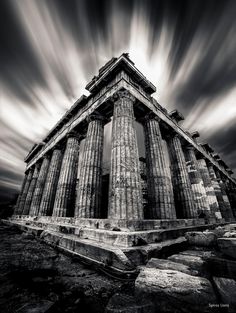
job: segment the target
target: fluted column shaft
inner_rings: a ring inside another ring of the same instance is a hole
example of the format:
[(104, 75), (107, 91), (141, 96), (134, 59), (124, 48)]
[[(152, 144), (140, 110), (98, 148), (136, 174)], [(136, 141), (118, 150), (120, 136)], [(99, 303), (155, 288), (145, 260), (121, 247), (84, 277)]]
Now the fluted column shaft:
[(146, 154), (147, 166), (147, 176), (149, 207), (148, 214), (148, 218), (155, 219), (169, 219), (176, 218), (176, 215), (174, 203), (174, 197), (172, 185), (171, 178), (168, 174), (167, 167), (163, 150), (162, 138), (159, 125), (158, 118), (153, 116), (149, 114), (143, 121), (144, 130), (145, 138)]
[(50, 165), (50, 160), (49, 156), (45, 156), (43, 159), (41, 167), (39, 173), (35, 188), (31, 204), (30, 209), (29, 215), (36, 216), (38, 215), (41, 201), (42, 196), (45, 183), (48, 171), (49, 163)]
[(55, 199), (53, 211), (53, 216), (64, 217), (69, 216), (73, 216), (74, 210), (74, 204), (76, 183), (78, 168), (79, 149), (80, 141), (79, 136), (72, 134), (67, 138), (66, 147), (63, 158), (61, 168)]
[(21, 194), (17, 209), (17, 214), (22, 215), (20, 214), (24, 214), (23, 213), (24, 206), (28, 191), (32, 178), (34, 169), (33, 171), (32, 167), (31, 169), (29, 169), (27, 176), (26, 182), (25, 182), (22, 194)]
[(52, 154), (50, 165), (48, 171), (48, 173), (44, 187), (43, 193), (40, 206), (39, 215), (45, 216), (49, 216), (52, 215), (52, 212), (56, 193), (58, 182), (60, 171), (62, 159), (62, 152), (61, 148), (57, 146), (54, 150)]
[(209, 204), (208, 204), (206, 192), (202, 178), (199, 170), (195, 153), (194, 148), (193, 146), (187, 146), (184, 150), (187, 168), (192, 188), (194, 201), (197, 208), (198, 214), (198, 216), (212, 217), (212, 213), (211, 213)]
[[(224, 192), (222, 193), (221, 187), (218, 180), (214, 169), (212, 164), (211, 163), (207, 163), (207, 165), (211, 179), (214, 189), (217, 199), (221, 213), (223, 218), (228, 219), (229, 217), (228, 210), (229, 212), (229, 207), (228, 202), (229, 202), (227, 194), (225, 198)], [(227, 201), (225, 201), (226, 197), (227, 197)]]
[(225, 178), (222, 178), (225, 184), (227, 196), (228, 196), (230, 202), (233, 215), (236, 219), (236, 185), (232, 183), (229, 179)]
[(222, 179), (221, 174), (218, 169), (215, 169), (215, 173), (216, 173), (217, 180), (221, 189), (221, 193), (223, 198), (225, 210), (225, 218), (233, 218), (233, 215), (230, 202), (228, 196), (226, 192), (226, 188), (225, 184)]
[(25, 202), (23, 211), (23, 215), (28, 215), (30, 210), (31, 203), (32, 201), (33, 195), (37, 181), (39, 173), (39, 171), (41, 164), (36, 164), (34, 170), (32, 178), (30, 184), (27, 194)]
[(205, 188), (207, 196), (207, 200), (210, 207), (211, 212), (214, 213), (217, 218), (221, 218), (221, 215), (218, 202), (209, 172), (207, 166), (205, 159), (198, 159), (197, 162), (198, 162), (198, 166)]
[(110, 180), (109, 205), (108, 218), (123, 219), (143, 219), (142, 194), (140, 176), (140, 172), (137, 141), (136, 132), (134, 126), (134, 113), (133, 104), (135, 99), (126, 91), (122, 92), (118, 92), (117, 98), (114, 103), (114, 107), (112, 131), (111, 165)]
[(89, 123), (86, 137), (85, 142), (80, 174), (77, 194), (75, 214), (76, 217), (87, 218), (100, 218), (101, 202), (102, 180), (102, 163), (103, 147), (104, 125), (104, 118), (100, 116), (96, 115), (92, 115), (89, 119)]
[(182, 148), (180, 139), (178, 135), (174, 135), (173, 137), (168, 140), (168, 146), (170, 151), (171, 163), (171, 167), (172, 171), (173, 179), (172, 178), (174, 192), (176, 209), (177, 217), (182, 218), (193, 218), (197, 217), (197, 212), (196, 207), (194, 201), (193, 194), (189, 177), (186, 165), (184, 154)]
[(14, 215), (16, 215), (21, 214), (21, 210), (19, 210), (19, 206), (22, 194), (24, 190), (25, 185), (27, 180), (27, 177), (29, 173), (25, 173), (25, 175), (22, 183), (20, 192), (18, 196), (16, 204), (14, 208)]

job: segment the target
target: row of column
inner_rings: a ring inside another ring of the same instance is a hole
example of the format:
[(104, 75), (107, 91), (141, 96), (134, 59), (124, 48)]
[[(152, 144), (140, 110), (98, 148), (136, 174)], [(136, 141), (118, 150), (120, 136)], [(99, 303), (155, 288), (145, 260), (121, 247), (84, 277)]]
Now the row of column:
[[(171, 167), (171, 176), (168, 167), (168, 163), (163, 148), (163, 140), (160, 128), (160, 120), (152, 112), (140, 120), (144, 128), (147, 168), (147, 184), (149, 204), (147, 218), (154, 219), (168, 219), (205, 217), (232, 218), (235, 211), (235, 197), (235, 188), (231, 181), (223, 181), (220, 172), (214, 169), (212, 164), (206, 162), (204, 158), (197, 160), (193, 146), (183, 147), (179, 135), (172, 132), (166, 137), (169, 151)], [(68, 133), (65, 149), (58, 145), (54, 147), (52, 154), (44, 157), (40, 164), (36, 164), (34, 169), (29, 169), (26, 174), (16, 206), (15, 214), (32, 215), (74, 216), (81, 218), (99, 218), (101, 214), (102, 164), (104, 126), (106, 119), (98, 114), (92, 114), (88, 119), (88, 128), (84, 147), (84, 151), (77, 191), (76, 203), (74, 204), (80, 144), (83, 137), (74, 132)], [(110, 178), (108, 218), (116, 219), (143, 220), (142, 189), (140, 175), (137, 138), (134, 123), (134, 98), (128, 91), (118, 91), (114, 100), (113, 122), (112, 130), (111, 165)]]

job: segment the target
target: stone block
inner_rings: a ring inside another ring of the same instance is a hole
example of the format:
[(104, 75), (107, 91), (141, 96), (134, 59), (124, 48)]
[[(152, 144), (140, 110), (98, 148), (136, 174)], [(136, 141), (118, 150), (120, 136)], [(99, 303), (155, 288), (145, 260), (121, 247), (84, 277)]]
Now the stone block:
[(154, 306), (151, 302), (146, 300), (142, 301), (143, 300), (136, 299), (132, 296), (125, 294), (115, 293), (110, 299), (106, 308), (105, 313), (154, 313)]
[[(228, 308), (228, 311), (226, 312), (236, 312), (236, 282), (234, 279), (230, 279), (221, 277), (213, 277), (213, 282), (220, 296), (220, 302), (221, 300), (220, 306), (223, 307)], [(226, 304), (226, 306), (225, 306), (221, 304)]]
[(146, 265), (146, 267), (150, 268), (154, 268), (164, 270), (175, 270), (194, 276), (198, 276), (199, 274), (199, 272), (197, 270), (191, 269), (191, 267), (187, 265), (176, 262), (174, 262), (168, 259), (162, 259), (152, 258)]
[(218, 240), (217, 238), (218, 247), (219, 247), (221, 252), (225, 255), (230, 257), (234, 259), (236, 259), (236, 238), (219, 238)]
[(162, 270), (154, 268), (144, 268), (140, 273), (135, 282), (135, 293), (137, 298), (149, 299), (155, 304), (155, 312), (172, 313), (170, 312), (181, 313), (188, 313), (210, 312), (209, 303), (218, 303), (211, 284), (206, 278), (192, 276), (182, 272), (174, 270)]
[(191, 270), (196, 271), (200, 274), (198, 275), (204, 275), (206, 272), (206, 263), (204, 259), (200, 256), (194, 255), (189, 255), (178, 253), (180, 254), (175, 254), (169, 257), (168, 260), (188, 266)]
[(198, 231), (195, 231), (191, 232), (187, 232), (185, 235), (185, 237), (188, 241), (190, 245), (207, 247), (212, 246), (216, 244), (216, 240), (217, 238), (215, 233), (214, 232), (206, 231), (202, 232)]

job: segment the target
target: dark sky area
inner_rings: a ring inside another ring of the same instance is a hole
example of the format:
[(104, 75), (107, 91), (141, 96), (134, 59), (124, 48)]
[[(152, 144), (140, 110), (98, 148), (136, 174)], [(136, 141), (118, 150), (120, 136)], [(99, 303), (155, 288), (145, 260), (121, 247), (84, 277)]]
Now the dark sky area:
[(158, 89), (154, 96), (168, 111), (176, 108), (184, 114), (186, 120), (182, 126), (190, 131), (199, 130), (202, 141), (208, 141), (226, 162), (236, 172), (236, 1), (184, 0), (162, 1), (110, 0), (104, 1), (92, 0), (0, 0), (0, 131), (0, 190), (1, 202), (5, 201), (18, 192), (23, 177), (25, 166), (23, 159), (33, 144), (41, 140), (51, 128), (81, 94), (86, 94), (84, 87), (98, 71), (100, 67), (112, 57), (127, 51), (135, 64)]

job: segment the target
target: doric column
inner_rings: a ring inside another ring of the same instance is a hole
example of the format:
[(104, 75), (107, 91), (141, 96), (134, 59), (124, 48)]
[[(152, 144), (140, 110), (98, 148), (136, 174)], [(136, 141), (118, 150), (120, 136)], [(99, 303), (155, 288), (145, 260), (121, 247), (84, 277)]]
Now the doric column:
[(136, 132), (134, 126), (134, 113), (133, 104), (135, 99), (128, 91), (118, 91), (116, 100), (114, 102), (114, 107), (112, 131), (111, 165), (110, 180), (109, 205), (108, 218), (121, 219), (143, 219), (142, 192), (140, 178), (140, 172), (137, 141)]
[(23, 213), (21, 214), (26, 215), (30, 214), (29, 213), (30, 208), (33, 196), (33, 195), (35, 188), (39, 173), (39, 171), (41, 164), (35, 164), (35, 166), (33, 174), (28, 190), (24, 206)]
[(50, 157), (47, 155), (46, 154), (43, 158), (42, 164), (40, 169), (34, 192), (30, 208), (29, 215), (36, 216), (38, 215), (41, 201), (42, 196), (45, 183), (48, 171), (48, 169), (50, 162)]
[(208, 204), (206, 192), (202, 178), (199, 170), (197, 161), (194, 149), (194, 147), (190, 145), (188, 145), (184, 150), (187, 168), (192, 188), (194, 201), (197, 208), (199, 218), (200, 217), (212, 217), (212, 213), (211, 213), (209, 204)]
[(62, 151), (61, 147), (57, 145), (58, 146), (55, 146), (53, 151), (49, 168), (48, 173), (44, 187), (43, 193), (40, 206), (39, 215), (46, 216), (51, 216), (53, 208), (57, 187), (60, 171), (62, 159)]
[(196, 207), (194, 201), (193, 194), (189, 177), (186, 165), (184, 154), (182, 149), (181, 142), (179, 136), (175, 133), (168, 141), (168, 145), (170, 153), (171, 163), (171, 167), (173, 179), (172, 178), (175, 199), (176, 211), (178, 218), (193, 218), (197, 217), (197, 212)]
[(148, 218), (155, 219), (169, 219), (176, 218), (175, 208), (174, 203), (174, 197), (172, 185), (171, 178), (168, 174), (167, 167), (164, 154), (162, 142), (162, 138), (159, 125), (159, 118), (151, 113), (141, 120), (144, 126), (145, 142), (146, 150), (147, 172), (148, 197), (149, 201)]
[(233, 215), (236, 219), (236, 185), (231, 181), (227, 178), (226, 177), (222, 177), (223, 182), (224, 181), (226, 189), (226, 192), (230, 202)]
[(92, 114), (88, 119), (88, 127), (83, 153), (83, 157), (82, 161), (77, 193), (75, 213), (75, 217), (88, 218), (97, 218), (101, 217), (100, 213), (101, 205), (102, 177), (102, 166), (103, 146), (104, 128), (105, 118), (97, 114)]
[(24, 185), (23, 190), (19, 197), (19, 201), (17, 207), (17, 214), (19, 215), (23, 214), (23, 211), (26, 198), (30, 184), (32, 179), (33, 174), (33, 170), (34, 169), (30, 168), (26, 175), (26, 181)]
[[(225, 197), (224, 192), (222, 193), (221, 187), (218, 180), (214, 169), (212, 164), (209, 162), (207, 162), (207, 165), (211, 179), (214, 189), (217, 199), (221, 213), (223, 218), (228, 219), (229, 217), (229, 212), (228, 214), (229, 208), (230, 208), (228, 203), (229, 201), (227, 195)], [(227, 196), (227, 201), (225, 201), (226, 199)]]
[(66, 147), (63, 158), (61, 168), (55, 199), (53, 211), (53, 216), (64, 217), (69, 216), (73, 216), (74, 210), (74, 204), (76, 183), (78, 168), (79, 149), (80, 143), (80, 136), (74, 132), (69, 133), (67, 138)]
[(211, 212), (218, 218), (222, 218), (220, 211), (219, 206), (215, 192), (207, 166), (205, 159), (202, 158), (197, 160), (198, 164), (198, 166), (203, 182), (206, 192), (207, 196), (207, 200), (210, 207)]
[(22, 194), (23, 193), (25, 184), (26, 184), (28, 173), (25, 173), (25, 174), (21, 187), (17, 200), (17, 201), (14, 208), (14, 215), (18, 215), (21, 214), (21, 210), (19, 210), (19, 206)]
[(220, 171), (217, 169), (215, 169), (215, 173), (216, 173), (217, 180), (221, 189), (221, 193), (223, 198), (225, 210), (225, 217), (226, 219), (231, 218), (233, 218), (233, 215), (230, 202), (228, 196), (226, 192), (226, 188), (225, 184), (222, 179)]

